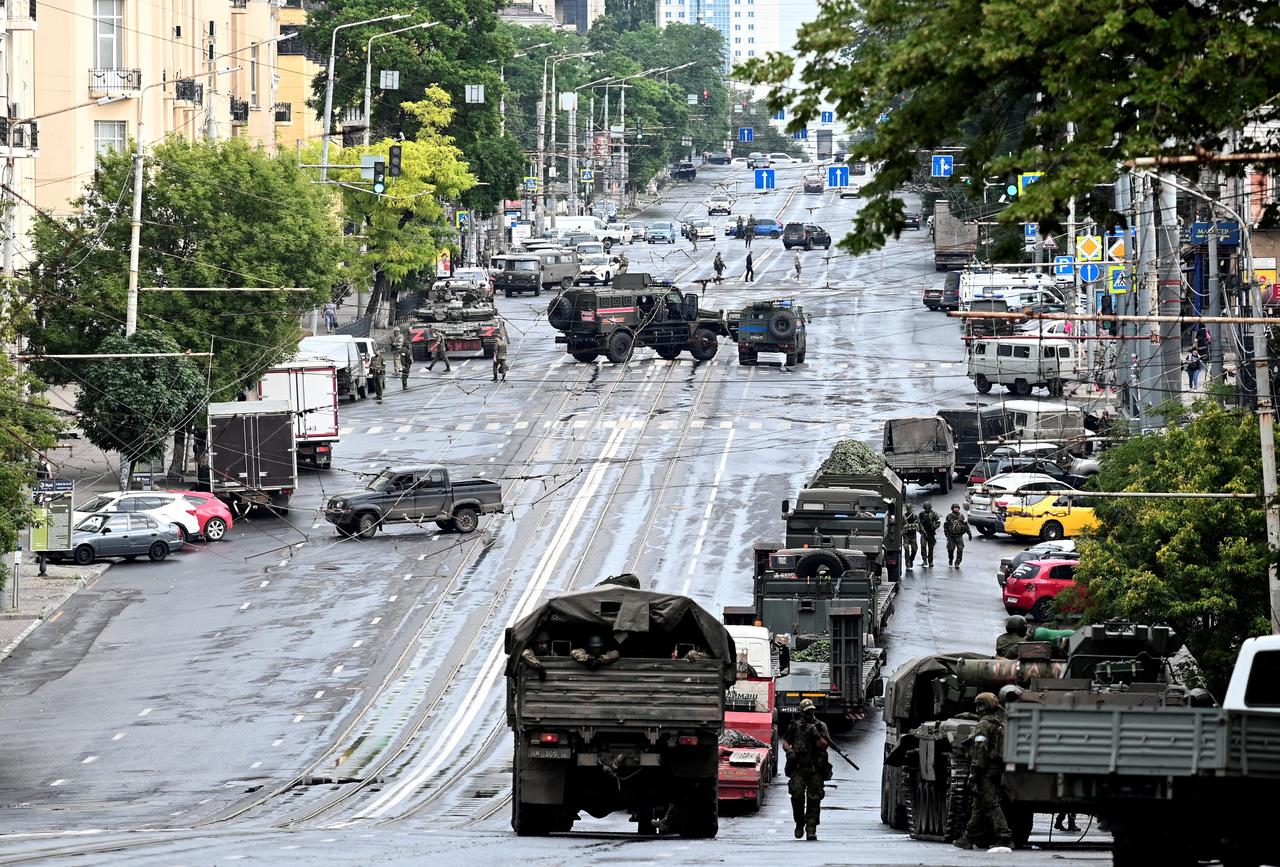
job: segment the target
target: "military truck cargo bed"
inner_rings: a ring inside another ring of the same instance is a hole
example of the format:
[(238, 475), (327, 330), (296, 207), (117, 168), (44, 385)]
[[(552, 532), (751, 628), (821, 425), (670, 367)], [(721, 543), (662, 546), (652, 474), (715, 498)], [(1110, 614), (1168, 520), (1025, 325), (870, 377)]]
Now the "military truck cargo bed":
[(569, 658), (542, 658), (547, 674), (545, 682), (525, 671), (512, 695), (509, 716), (512, 726), (589, 729), (608, 732), (622, 729), (721, 728), (724, 711), (721, 660), (690, 661), (686, 660), (620, 659), (612, 664), (591, 670)]
[[(831, 667), (829, 663), (814, 663), (792, 662), (790, 675), (777, 680), (777, 704), (781, 713), (797, 712), (799, 703), (806, 698), (812, 700), (818, 713), (823, 716), (843, 716), (848, 709), (841, 694), (831, 691)], [(861, 684), (872, 684), (881, 678), (885, 655), (883, 650), (868, 648), (863, 650)]]

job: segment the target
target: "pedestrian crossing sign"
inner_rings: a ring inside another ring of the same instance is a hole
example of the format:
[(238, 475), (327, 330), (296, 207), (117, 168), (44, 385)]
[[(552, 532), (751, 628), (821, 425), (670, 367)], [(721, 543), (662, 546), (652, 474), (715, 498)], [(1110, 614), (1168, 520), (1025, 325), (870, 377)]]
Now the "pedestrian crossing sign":
[(1127, 267), (1123, 265), (1111, 265), (1108, 270), (1108, 284), (1110, 294), (1123, 294), (1129, 291), (1128, 283), (1129, 279)]
[(538, 186), (538, 181), (537, 177), (529, 176), (524, 177), (524, 188), (526, 192), (532, 193), (536, 193)]
[(1089, 262), (1100, 261), (1102, 256), (1103, 246), (1101, 239), (1097, 236), (1093, 235), (1085, 235), (1076, 237), (1076, 251), (1081, 262)]

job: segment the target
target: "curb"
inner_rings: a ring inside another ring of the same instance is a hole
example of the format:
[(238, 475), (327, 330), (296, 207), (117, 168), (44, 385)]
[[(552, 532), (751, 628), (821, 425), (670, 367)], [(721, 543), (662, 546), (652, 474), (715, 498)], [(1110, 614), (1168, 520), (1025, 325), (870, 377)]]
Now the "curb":
[(40, 625), (43, 620), (41, 617), (35, 617), (30, 625), (21, 633), (0, 651), (0, 661), (2, 661), (10, 656), (25, 639)]
[(5, 619), (19, 619), (24, 616), (29, 616), (33, 618), (32, 623), (4, 647), (0, 651), (0, 662), (8, 658), (33, 631), (46, 620), (50, 618), (59, 610), (75, 595), (106, 574), (112, 566), (112, 562), (105, 562), (102, 571), (87, 578), (83, 575), (77, 576), (74, 589), (53, 607), (37, 614), (24, 614), (20, 612), (5, 612)]

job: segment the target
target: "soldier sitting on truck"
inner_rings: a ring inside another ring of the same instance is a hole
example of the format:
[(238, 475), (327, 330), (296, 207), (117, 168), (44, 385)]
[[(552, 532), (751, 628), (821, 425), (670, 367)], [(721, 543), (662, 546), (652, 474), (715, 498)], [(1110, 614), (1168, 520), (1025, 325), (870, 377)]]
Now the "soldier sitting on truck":
[(611, 664), (621, 656), (617, 648), (606, 650), (606, 641), (602, 635), (595, 633), (588, 638), (585, 649), (581, 648), (575, 648), (570, 651), (570, 656), (575, 660), (584, 665), (590, 670)]
[(996, 638), (995, 654), (1000, 657), (1008, 659), (1018, 659), (1018, 646), (1027, 639), (1028, 626), (1025, 618), (1021, 615), (1012, 615), (1007, 619), (1005, 633)]
[(536, 672), (540, 680), (546, 680), (546, 670), (539, 657), (556, 656), (551, 640), (551, 636), (545, 630), (539, 632), (535, 637), (531, 646), (524, 649), (521, 654), (521, 660)]
[(688, 661), (701, 661), (713, 658), (704, 649), (696, 645), (691, 646), (687, 645), (678, 644), (672, 653), (672, 659), (682, 659)]

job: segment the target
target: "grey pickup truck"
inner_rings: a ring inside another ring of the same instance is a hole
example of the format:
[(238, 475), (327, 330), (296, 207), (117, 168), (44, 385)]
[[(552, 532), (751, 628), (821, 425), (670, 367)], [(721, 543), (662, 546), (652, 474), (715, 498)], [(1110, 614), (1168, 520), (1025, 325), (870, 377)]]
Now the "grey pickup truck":
[(502, 489), (498, 483), (483, 479), (452, 481), (446, 469), (438, 466), (407, 468), (387, 468), (370, 481), (364, 489), (338, 494), (329, 499), (324, 509), (325, 518), (335, 526), (340, 535), (370, 538), (387, 523), (407, 523), (422, 524), (432, 520), (442, 530), (469, 533), (477, 530), (481, 514), (503, 513)]

